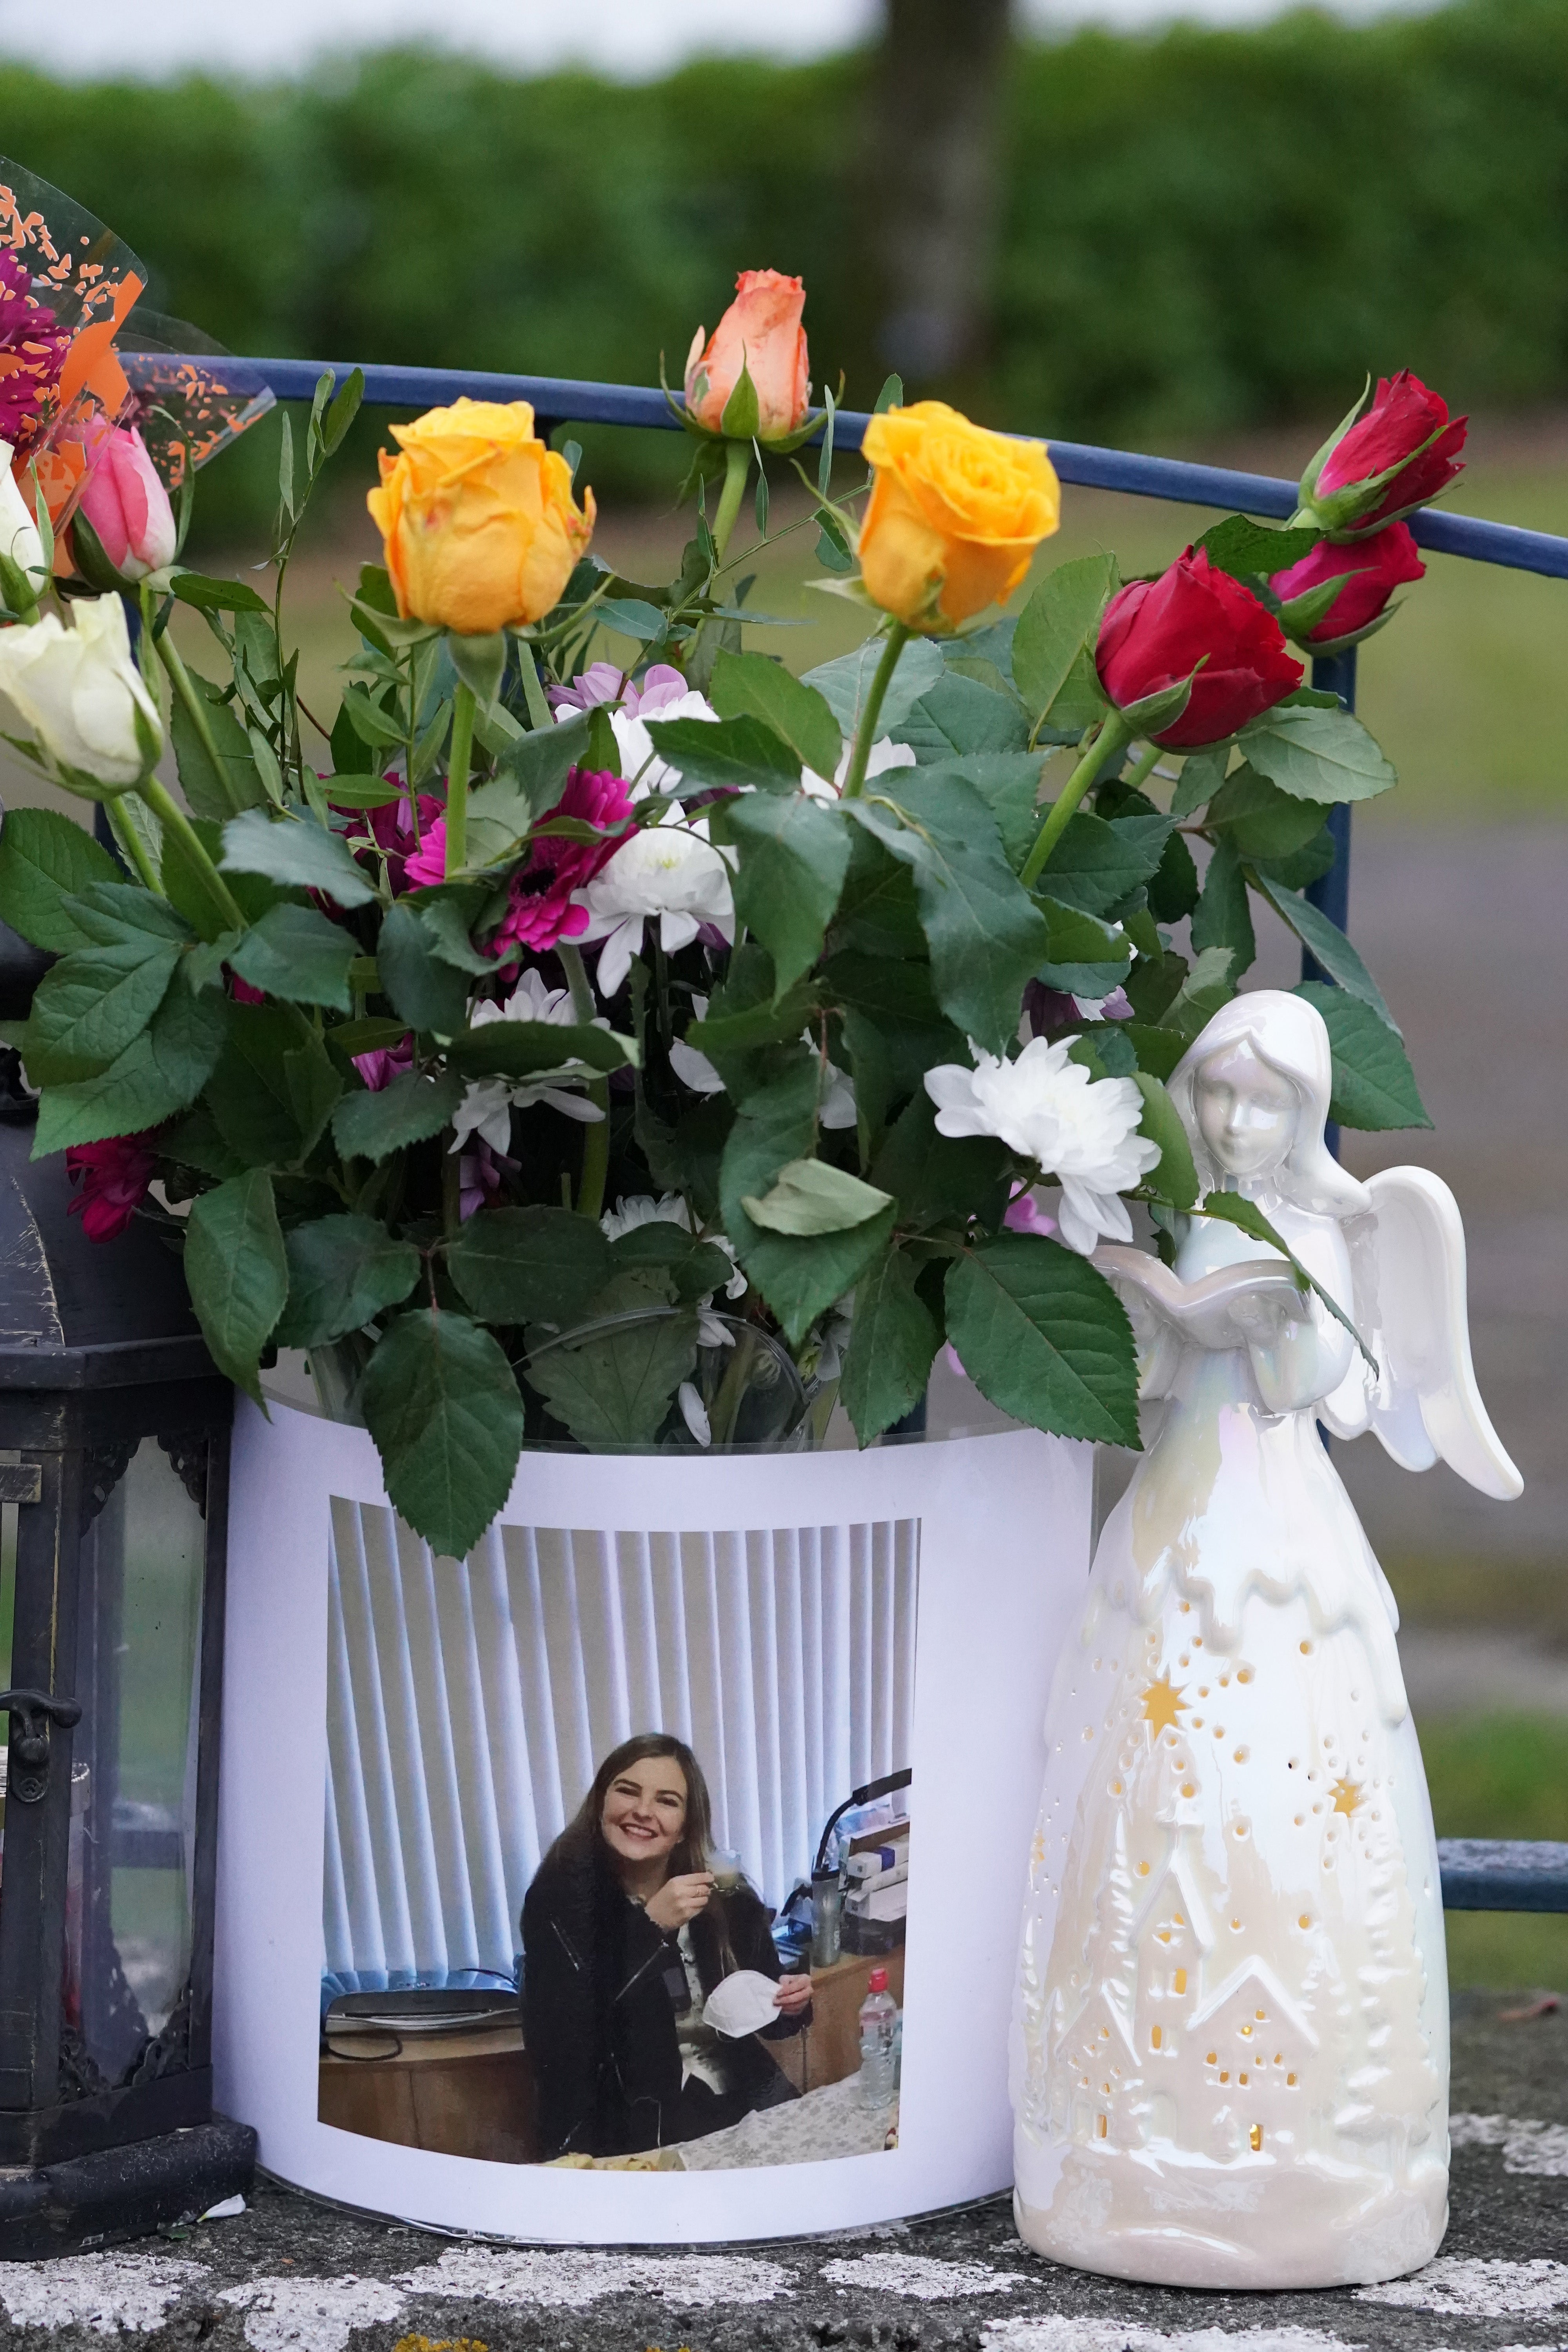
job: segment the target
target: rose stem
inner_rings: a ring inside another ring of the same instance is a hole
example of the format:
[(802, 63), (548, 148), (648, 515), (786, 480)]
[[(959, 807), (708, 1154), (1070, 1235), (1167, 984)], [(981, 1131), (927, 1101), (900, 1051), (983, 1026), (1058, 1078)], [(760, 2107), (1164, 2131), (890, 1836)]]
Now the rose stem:
[(1056, 803), (1050, 809), (1018, 877), (1026, 888), (1032, 887), (1047, 863), (1054, 846), (1104, 763), (1133, 739), (1131, 732), (1121, 714), (1113, 709), (1088, 740), (1087, 748)]
[(165, 828), (177, 838), (226, 928), (245, 929), (247, 919), (217, 871), (190, 822), (155, 775), (134, 787)]
[(721, 562), (741, 509), (748, 478), (752, 446), (751, 442), (731, 439), (725, 444), (725, 474), (724, 484), (711, 534), (715, 550), (716, 562)]
[(468, 784), (476, 705), (473, 690), (459, 680), (455, 695), (449, 754), (446, 818), (444, 874), (447, 878), (461, 871), (466, 862), (466, 824), (468, 809)]
[[(589, 1100), (604, 1113), (598, 1121), (584, 1124), (583, 1165), (576, 1206), (579, 1213), (596, 1221), (602, 1214), (609, 1159), (609, 1090), (607, 1076), (595, 1078), (585, 1089)], [(595, 1017), (595, 1000), (580, 950), (570, 941), (558, 941), (556, 950), (566, 976), (574, 1020), (581, 1026), (590, 1026)]]
[(900, 654), (911, 633), (902, 623), (892, 621), (885, 646), (871, 683), (870, 689), (857, 729), (852, 752), (841, 797), (847, 800), (859, 796), (863, 788), (876, 724)]
[(218, 785), (237, 815), (244, 805), (226, 764), (219, 755), (212, 731), (209, 713), (165, 627), (161, 633), (153, 633), (153, 644), (172, 682), (173, 688), (186, 709), (213, 769)]
[(1162, 747), (1152, 742), (1121, 781), (1130, 789), (1139, 789), (1152, 773), (1158, 761)]

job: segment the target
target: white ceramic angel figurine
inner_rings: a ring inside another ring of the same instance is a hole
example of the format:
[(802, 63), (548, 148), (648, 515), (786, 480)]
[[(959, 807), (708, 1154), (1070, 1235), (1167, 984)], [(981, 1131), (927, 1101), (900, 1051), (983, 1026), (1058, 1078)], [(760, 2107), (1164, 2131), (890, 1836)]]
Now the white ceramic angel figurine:
[(1382, 2281), (1427, 2262), (1447, 2227), (1447, 2018), (1444, 1931), (1431, 1810), (1395, 1648), (1396, 1604), (1319, 1434), (1375, 1432), (1397, 1462), (1416, 1470), (1442, 1458), (1487, 1495), (1511, 1498), (1521, 1486), (1477, 1393), (1468, 1340), (1463, 1226), (1448, 1188), (1416, 1167), (1354, 1181), (1324, 1147), (1331, 1060), (1322, 1017), (1301, 998), (1262, 990), (1234, 1000), (1205, 1028), (1170, 1082), (1196, 1158), (1201, 1187), (1246, 1194), (1353, 1321), (1381, 1370), (1267, 1246), (1217, 1219), (1189, 1219), (1173, 1269), (1130, 1247), (1098, 1253), (1135, 1323), (1146, 1400), (1164, 1399), (1159, 1427), (1100, 1540), (1080, 1630), (1060, 1658), (1048, 1710), (1047, 1775), (1026, 1913), (1013, 2048), (1017, 2224), (1027, 2243), (1057, 2260), (1127, 2277), (1203, 2287), (1275, 2289)]

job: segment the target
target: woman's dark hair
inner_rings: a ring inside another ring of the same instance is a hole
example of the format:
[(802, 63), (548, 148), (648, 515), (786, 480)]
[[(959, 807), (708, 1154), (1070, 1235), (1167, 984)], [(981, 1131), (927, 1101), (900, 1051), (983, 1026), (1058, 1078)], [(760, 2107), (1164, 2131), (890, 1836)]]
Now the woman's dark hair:
[[(688, 1804), (682, 1834), (669, 1853), (668, 1876), (683, 1875), (710, 1869), (712, 1841), (711, 1805), (706, 1779), (691, 1748), (673, 1735), (653, 1732), (633, 1736), (605, 1756), (579, 1810), (552, 1843), (541, 1868), (562, 1864), (602, 1874), (614, 1868), (602, 1835), (601, 1823), (605, 1796), (616, 1780), (631, 1765), (648, 1759), (668, 1758), (678, 1763), (685, 1780)], [(692, 1936), (700, 1949), (710, 1953), (715, 1974), (727, 1975), (736, 1967), (721, 1899), (715, 1896), (692, 1923)]]
[(574, 1859), (604, 1854), (601, 1823), (605, 1798), (615, 1780), (631, 1765), (649, 1759), (668, 1758), (679, 1765), (686, 1785), (686, 1816), (682, 1835), (670, 1852), (668, 1875), (682, 1875), (709, 1869), (712, 1840), (711, 1806), (706, 1780), (691, 1748), (672, 1735), (652, 1732), (634, 1736), (616, 1748), (603, 1759), (580, 1809), (552, 1846), (548, 1859)]

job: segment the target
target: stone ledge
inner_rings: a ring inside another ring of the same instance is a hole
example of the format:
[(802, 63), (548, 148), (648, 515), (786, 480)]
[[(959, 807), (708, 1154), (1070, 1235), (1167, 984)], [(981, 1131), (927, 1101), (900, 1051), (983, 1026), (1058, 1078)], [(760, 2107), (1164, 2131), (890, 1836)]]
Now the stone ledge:
[(815, 2352), (824, 2347), (889, 2347), (910, 2352), (1219, 2352), (1229, 2336), (1248, 2352), (1531, 2352), (1568, 2342), (1568, 2018), (1556, 2014), (1517, 2025), (1498, 2022), (1502, 1999), (1469, 1999), (1455, 2015), (1453, 2217), (1442, 2256), (1417, 2277), (1379, 2288), (1275, 2295), (1213, 2294), (1129, 2285), (1046, 2263), (1020, 2245), (1006, 2199), (923, 2221), (795, 2243), (728, 2249), (568, 2252), (492, 2245), (355, 2216), (263, 2182), (247, 2213), (101, 2253), (0, 2266), (0, 2352), (634, 2352), (686, 2346), (693, 2352)]

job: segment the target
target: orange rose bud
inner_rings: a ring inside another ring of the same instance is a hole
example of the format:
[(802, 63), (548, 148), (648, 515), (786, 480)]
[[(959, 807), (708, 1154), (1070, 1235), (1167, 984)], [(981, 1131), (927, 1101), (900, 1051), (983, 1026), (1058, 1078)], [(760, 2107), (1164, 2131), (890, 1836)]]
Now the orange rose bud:
[(862, 581), (872, 601), (912, 630), (928, 635), (946, 634), (993, 603), (1004, 602), (1023, 579), (1037, 545), (1059, 528), (1059, 483), (1042, 443), (1019, 440), (981, 428), (941, 402), (926, 401), (874, 416), (866, 429), (862, 451), (875, 470), (872, 492), (858, 536)]
[(769, 269), (740, 273), (736, 296), (704, 348), (704, 331), (700, 326), (693, 339), (685, 371), (685, 404), (693, 419), (712, 433), (720, 432), (724, 410), (744, 365), (756, 390), (759, 410), (758, 439), (765, 444), (790, 435), (805, 421), (811, 401), (807, 339), (801, 322), (805, 298), (803, 280)]
[(532, 406), (523, 401), (504, 404), (460, 398), (452, 407), (433, 409), (411, 425), (390, 428), (401, 449), (396, 458), (380, 451), (381, 486), (367, 494), (367, 506), (384, 542), (384, 558), (401, 614), (471, 636), (539, 620), (553, 608), (592, 534), (596, 508), (590, 489), (576, 507), (567, 461), (535, 436)]

